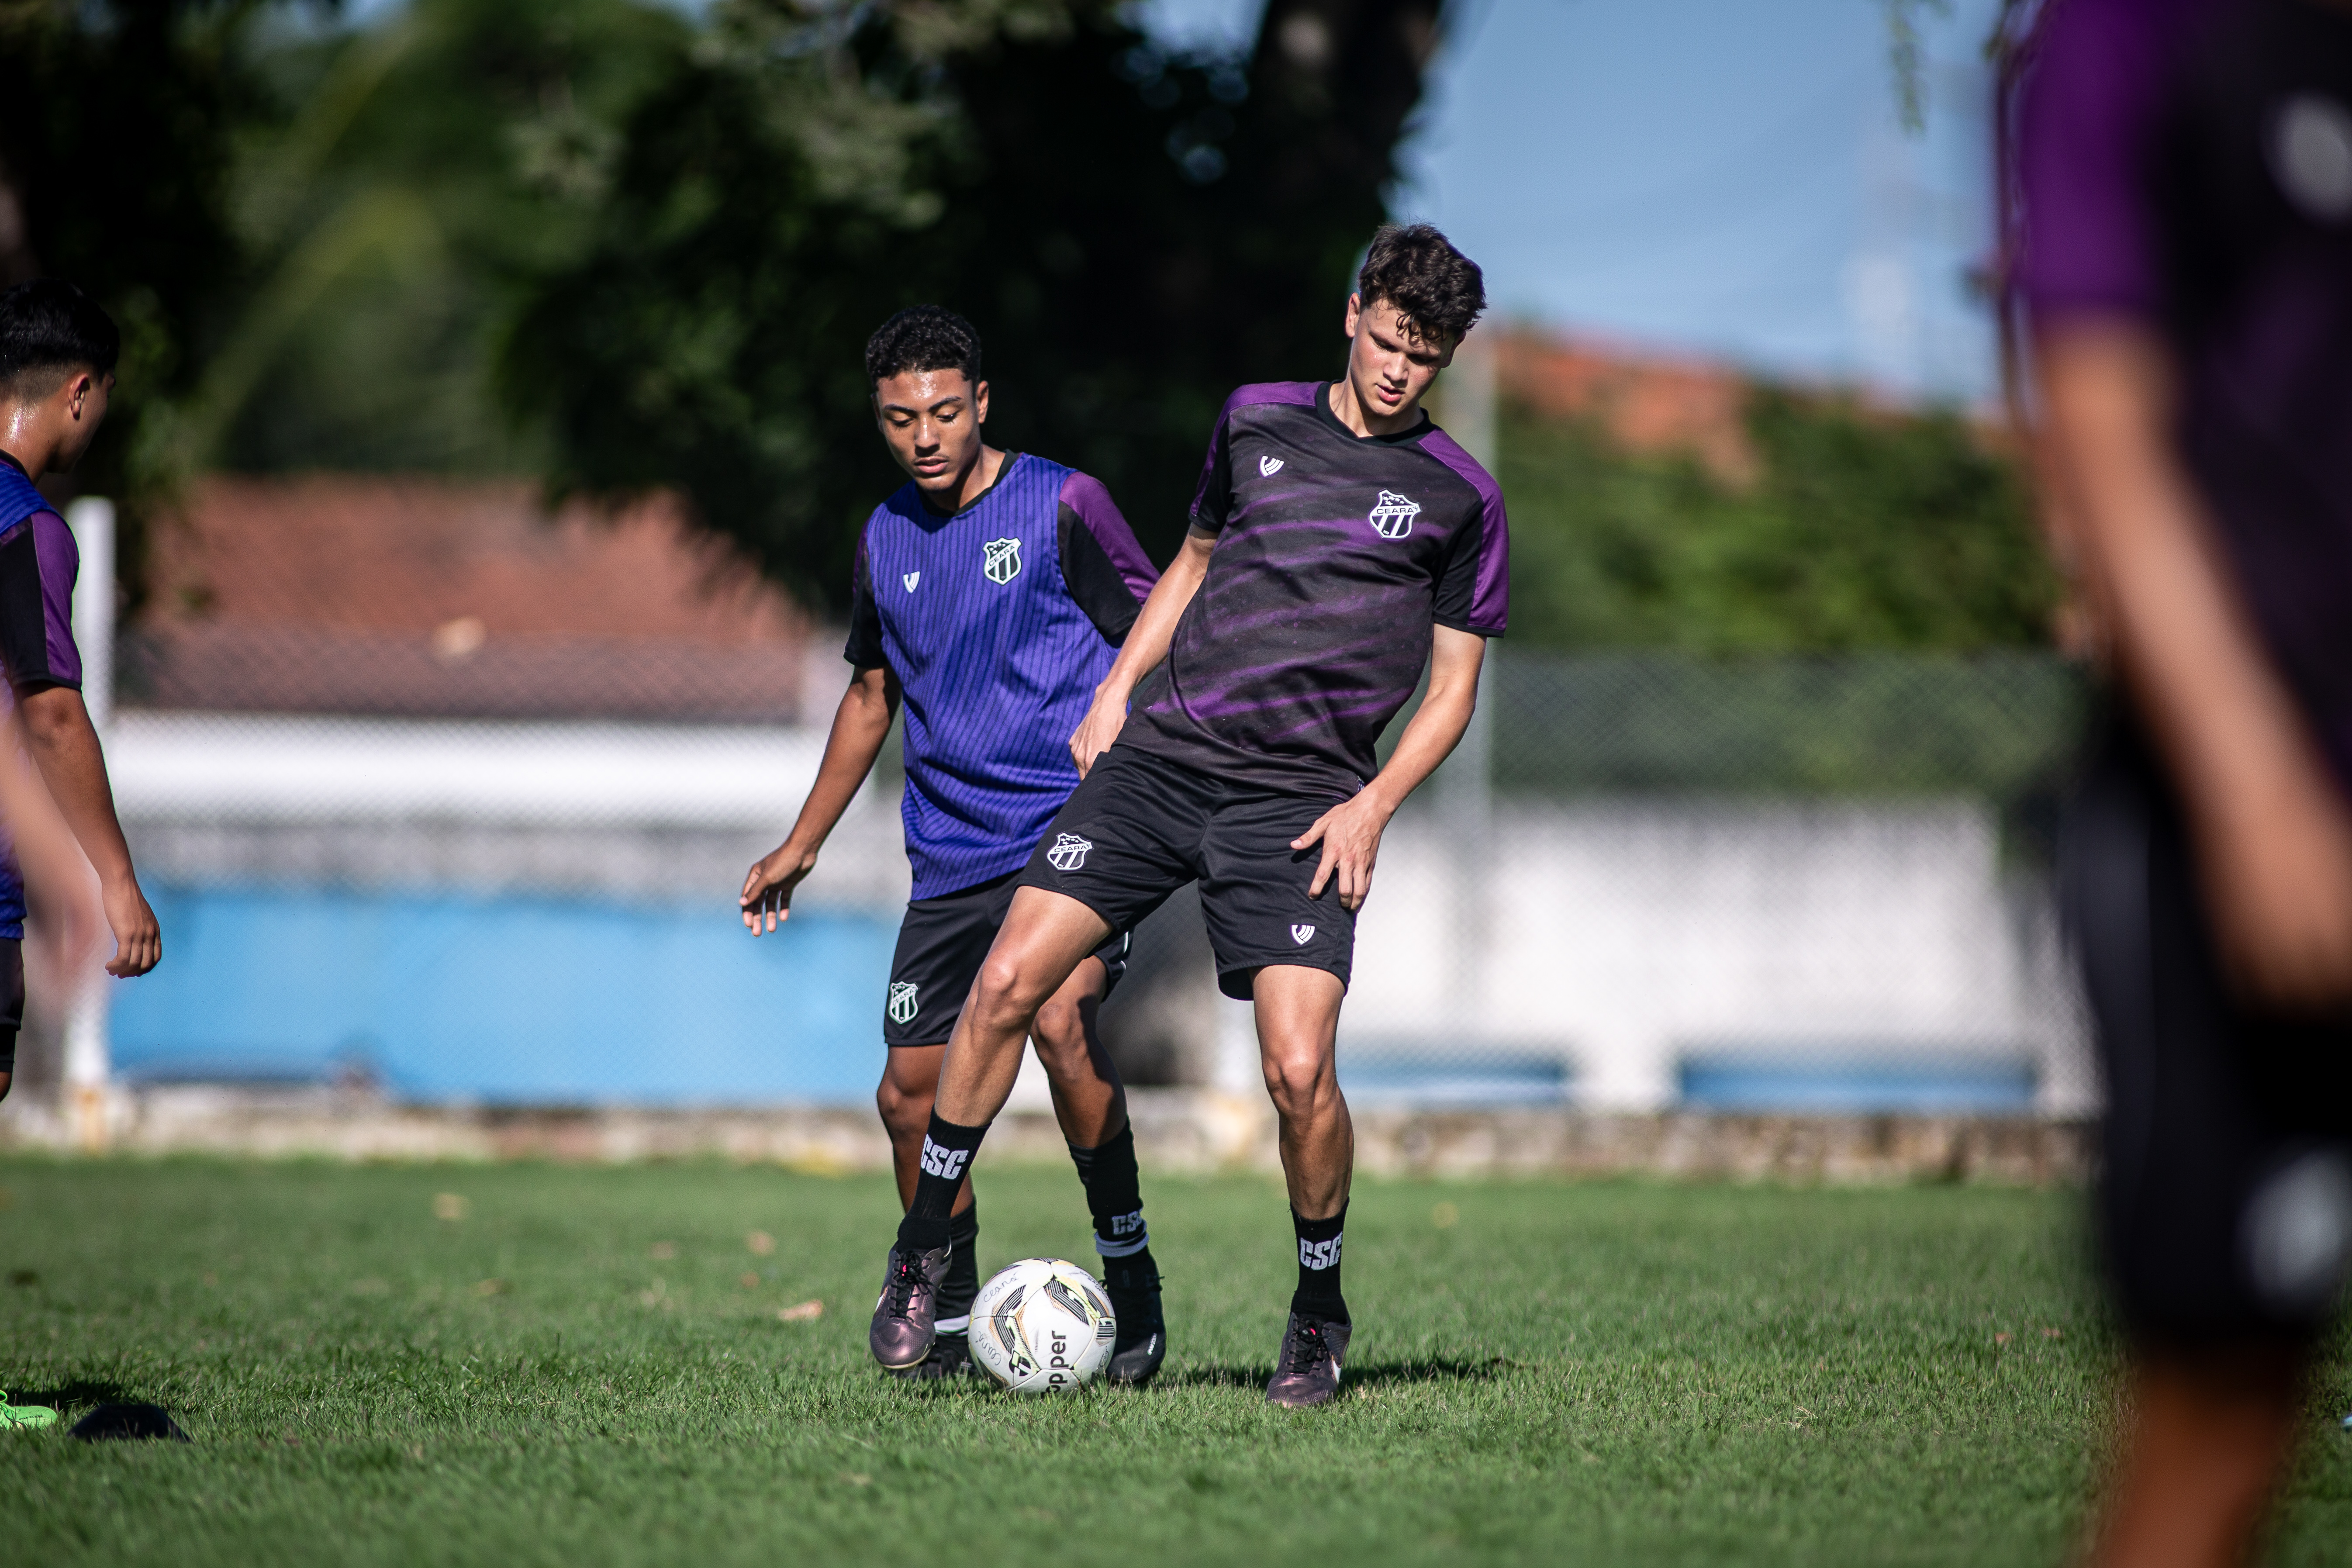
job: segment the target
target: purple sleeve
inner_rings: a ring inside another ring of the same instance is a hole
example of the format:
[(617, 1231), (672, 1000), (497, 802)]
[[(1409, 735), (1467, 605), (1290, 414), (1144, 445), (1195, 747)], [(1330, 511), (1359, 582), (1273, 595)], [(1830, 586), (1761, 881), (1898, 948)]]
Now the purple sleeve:
[(1423, 450), (1446, 466), (1476, 493), (1480, 505), (1475, 525), (1462, 530), (1438, 584), (1435, 616), (1440, 625), (1486, 637), (1501, 637), (1507, 628), (1509, 545), (1507, 511), (1500, 488), (1489, 473), (1444, 430), (1433, 431), (1422, 443)]
[(850, 628), (843, 657), (857, 669), (879, 668), (887, 662), (877, 605), (873, 588), (866, 530), (861, 528), (853, 572)]
[(2017, 276), (2019, 289), (2036, 316), (2087, 312), (2153, 316), (2162, 306), (2162, 281), (2147, 175), (2152, 133), (2161, 110), (2173, 37), (2180, 31), (2186, 12), (2210, 9), (2202, 0), (2071, 0), (2053, 7), (2036, 44), (2019, 109), (2015, 185), (2022, 222)]
[(79, 548), (65, 521), (56, 512), (43, 511), (30, 520), (41, 583), (45, 641), (48, 658), (48, 679), (52, 683), (79, 689), (82, 681), (82, 669), (72, 626), (72, 597), (79, 573)]
[(1147, 598), (1160, 576), (1102, 482), (1085, 473), (1073, 472), (1065, 481), (1059, 498), (1100, 548), (1139, 605)]

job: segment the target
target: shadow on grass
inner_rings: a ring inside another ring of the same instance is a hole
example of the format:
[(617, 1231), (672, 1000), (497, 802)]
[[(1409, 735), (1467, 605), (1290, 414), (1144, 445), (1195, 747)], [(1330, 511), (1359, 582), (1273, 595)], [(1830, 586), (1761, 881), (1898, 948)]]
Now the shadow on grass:
[[(1511, 1364), (1503, 1357), (1475, 1359), (1430, 1358), (1347, 1364), (1344, 1378), (1346, 1387), (1391, 1386), (1491, 1381)], [(1153, 1384), (1160, 1387), (1235, 1387), (1263, 1390), (1274, 1373), (1271, 1363), (1200, 1365), (1162, 1372)]]

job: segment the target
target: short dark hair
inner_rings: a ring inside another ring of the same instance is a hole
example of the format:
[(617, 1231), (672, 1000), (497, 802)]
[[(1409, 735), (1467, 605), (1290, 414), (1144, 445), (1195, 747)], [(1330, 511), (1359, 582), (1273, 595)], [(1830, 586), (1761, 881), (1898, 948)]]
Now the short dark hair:
[(1357, 279), (1357, 292), (1363, 307), (1383, 300), (1401, 312), (1422, 336), (1459, 342), (1486, 307), (1481, 270), (1431, 224), (1384, 225), (1376, 231)]
[(35, 279), (0, 292), (0, 393), (17, 398), (46, 397), (75, 369), (86, 367), (102, 375), (113, 372), (119, 359), (121, 336), (108, 313), (79, 288), (59, 279)]
[(865, 349), (865, 364), (870, 389), (884, 379), (904, 373), (955, 369), (961, 371), (975, 386), (982, 381), (982, 346), (979, 334), (968, 321), (940, 306), (926, 304), (900, 310), (871, 335)]

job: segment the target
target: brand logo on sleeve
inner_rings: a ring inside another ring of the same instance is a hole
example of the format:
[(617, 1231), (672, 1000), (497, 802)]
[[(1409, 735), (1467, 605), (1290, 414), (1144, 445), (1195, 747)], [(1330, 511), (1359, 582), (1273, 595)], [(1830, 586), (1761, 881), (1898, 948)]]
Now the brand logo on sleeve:
[(913, 983), (893, 982), (888, 988), (887, 1015), (892, 1021), (901, 1025), (911, 1022), (919, 1014), (918, 984)]
[(1423, 508), (1406, 496), (1382, 489), (1379, 493), (1377, 501), (1368, 519), (1377, 533), (1383, 539), (1401, 540), (1411, 534), (1414, 519)]
[(1303, 946), (1312, 939), (1317, 928), (1312, 924), (1292, 924), (1289, 929), (1294, 943)]
[(1283, 459), (1268, 456), (1262, 456), (1259, 461), (1259, 471), (1263, 477), (1271, 477), (1281, 469), (1284, 465)]
[(915, 590), (919, 581), (920, 571), (906, 573), (902, 576), (902, 582), (906, 590), (910, 593)]
[(1007, 584), (1019, 574), (1021, 569), (1020, 542), (1019, 538), (1007, 538), (984, 542), (983, 574), (988, 580), (1000, 584)]
[(1047, 855), (1048, 862), (1058, 871), (1069, 872), (1082, 868), (1088, 854), (1094, 847), (1091, 842), (1075, 835), (1065, 833), (1059, 835)]

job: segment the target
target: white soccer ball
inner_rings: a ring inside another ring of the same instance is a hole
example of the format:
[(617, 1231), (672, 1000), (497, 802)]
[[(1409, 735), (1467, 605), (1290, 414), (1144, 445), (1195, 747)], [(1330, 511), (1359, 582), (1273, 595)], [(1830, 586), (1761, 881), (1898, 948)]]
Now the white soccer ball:
[(970, 1339), (973, 1357), (1000, 1386), (1017, 1394), (1071, 1392), (1095, 1379), (1112, 1354), (1117, 1329), (1115, 1314), (1100, 1284), (1081, 1267), (1065, 1260), (1032, 1258), (1015, 1262), (982, 1285), (972, 1308)]

